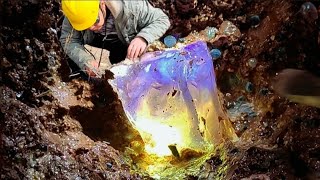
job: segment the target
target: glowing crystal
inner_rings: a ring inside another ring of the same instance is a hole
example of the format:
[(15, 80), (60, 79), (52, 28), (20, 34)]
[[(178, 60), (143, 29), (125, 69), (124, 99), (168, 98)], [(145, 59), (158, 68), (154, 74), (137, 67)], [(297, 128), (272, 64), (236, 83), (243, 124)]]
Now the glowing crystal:
[(221, 126), (220, 121), (225, 117), (221, 109), (218, 98), (212, 59), (209, 53), (208, 48), (205, 42), (199, 41), (183, 47), (179, 50), (169, 50), (161, 52), (149, 52), (144, 60), (139, 62), (126, 64), (126, 61), (113, 66), (110, 71), (114, 73), (114, 79), (108, 80), (119, 96), (127, 116), (134, 128), (138, 130), (145, 144), (145, 149), (147, 153), (161, 157), (176, 157), (184, 150), (193, 150), (199, 152), (209, 152), (208, 147), (220, 142), (222, 138)]

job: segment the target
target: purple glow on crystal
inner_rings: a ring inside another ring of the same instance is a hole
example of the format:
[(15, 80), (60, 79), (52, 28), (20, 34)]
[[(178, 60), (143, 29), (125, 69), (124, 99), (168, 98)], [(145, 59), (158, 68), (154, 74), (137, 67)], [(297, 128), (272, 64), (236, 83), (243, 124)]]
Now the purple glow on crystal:
[[(216, 86), (212, 60), (207, 47), (205, 43), (201, 41), (195, 42), (197, 43), (190, 44), (179, 50), (171, 50), (165, 51), (151, 61), (147, 61), (134, 64), (128, 69), (128, 74), (125, 76), (115, 78), (114, 83), (118, 88), (126, 91), (123, 97), (128, 104), (123, 104), (126, 110), (134, 116), (140, 98), (151, 87), (162, 90), (167, 89), (166, 93), (171, 91), (171, 89), (177, 89), (182, 88), (187, 95), (189, 91), (186, 87), (190, 84), (196, 84), (198, 89), (200, 90), (204, 88), (210, 90), (215, 91)], [(191, 96), (185, 95), (189, 98)]]

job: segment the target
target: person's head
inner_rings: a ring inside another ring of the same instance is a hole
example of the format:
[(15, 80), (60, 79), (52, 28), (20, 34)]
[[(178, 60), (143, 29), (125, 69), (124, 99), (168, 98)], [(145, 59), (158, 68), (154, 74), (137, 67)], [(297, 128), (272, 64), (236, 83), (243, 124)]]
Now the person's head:
[(62, 0), (62, 10), (65, 15), (68, 19), (74, 29), (81, 31), (82, 30), (89, 29), (93, 31), (97, 31), (101, 29), (104, 23), (104, 20), (106, 15), (106, 11), (105, 0)]

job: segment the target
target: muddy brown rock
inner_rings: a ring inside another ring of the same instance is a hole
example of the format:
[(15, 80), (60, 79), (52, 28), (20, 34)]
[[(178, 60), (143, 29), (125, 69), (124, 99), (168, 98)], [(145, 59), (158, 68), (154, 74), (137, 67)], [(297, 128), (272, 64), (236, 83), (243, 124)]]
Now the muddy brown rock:
[(177, 11), (181, 13), (191, 13), (189, 12), (194, 11), (198, 4), (198, 1), (196, 0), (177, 0), (176, 2), (175, 0)]

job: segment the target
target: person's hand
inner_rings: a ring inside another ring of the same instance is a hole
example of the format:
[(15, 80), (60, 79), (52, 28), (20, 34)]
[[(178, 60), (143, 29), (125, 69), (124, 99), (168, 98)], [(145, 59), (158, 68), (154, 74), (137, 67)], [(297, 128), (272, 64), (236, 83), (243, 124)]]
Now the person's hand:
[(92, 60), (88, 61), (85, 65), (84, 70), (87, 74), (88, 76), (93, 77), (99, 77), (100, 75), (99, 71), (98, 62), (95, 60)]
[(129, 48), (128, 46), (127, 57), (132, 60), (133, 60), (138, 57), (142, 55), (145, 51), (147, 46), (147, 43), (145, 39), (141, 37), (135, 37), (130, 43)]

